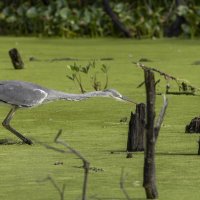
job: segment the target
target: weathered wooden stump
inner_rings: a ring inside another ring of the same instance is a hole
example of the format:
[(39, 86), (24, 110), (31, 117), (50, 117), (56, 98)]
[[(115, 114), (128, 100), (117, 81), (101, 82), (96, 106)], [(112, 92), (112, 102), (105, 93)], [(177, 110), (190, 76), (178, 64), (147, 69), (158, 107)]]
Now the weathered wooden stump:
[(9, 55), (11, 59), (13, 66), (15, 69), (23, 69), (24, 68), (24, 64), (20, 55), (20, 54), (16, 48), (12, 48), (14, 49), (9, 50)]
[(196, 117), (192, 119), (191, 122), (187, 125), (186, 125), (185, 129), (185, 133), (200, 133), (200, 117)]
[(131, 112), (131, 117), (129, 123), (129, 127), (127, 145), (127, 152), (142, 151), (144, 151), (144, 140), (145, 122), (145, 104), (143, 103), (141, 103), (136, 106), (136, 112), (134, 113)]

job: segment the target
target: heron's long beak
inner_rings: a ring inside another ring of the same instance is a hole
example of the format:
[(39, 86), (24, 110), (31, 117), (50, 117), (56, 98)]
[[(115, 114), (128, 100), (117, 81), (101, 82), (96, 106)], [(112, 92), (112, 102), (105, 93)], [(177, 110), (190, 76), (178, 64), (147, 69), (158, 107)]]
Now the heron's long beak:
[(133, 103), (137, 105), (138, 104), (134, 101), (125, 96), (123, 96), (122, 95), (121, 100)]

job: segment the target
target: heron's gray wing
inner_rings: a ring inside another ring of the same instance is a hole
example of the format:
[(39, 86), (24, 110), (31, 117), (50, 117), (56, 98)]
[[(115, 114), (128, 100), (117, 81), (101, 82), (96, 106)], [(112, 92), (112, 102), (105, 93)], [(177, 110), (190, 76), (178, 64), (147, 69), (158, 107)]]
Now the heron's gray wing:
[(20, 107), (29, 107), (36, 106), (42, 103), (45, 98), (47, 95), (47, 93), (39, 87), (37, 87), (37, 85), (30, 84), (30, 83), (14, 81), (4, 81), (0, 82), (0, 101), (13, 105), (16, 105)]

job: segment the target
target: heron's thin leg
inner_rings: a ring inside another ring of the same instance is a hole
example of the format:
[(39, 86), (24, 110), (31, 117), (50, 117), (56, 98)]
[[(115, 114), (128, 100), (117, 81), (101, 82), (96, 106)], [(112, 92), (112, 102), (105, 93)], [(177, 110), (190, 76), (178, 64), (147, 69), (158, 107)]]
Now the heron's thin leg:
[(15, 113), (18, 108), (19, 107), (14, 106), (10, 111), (7, 116), (2, 123), (3, 126), (8, 130), (14, 134), (18, 137), (24, 142), (30, 145), (32, 144), (32, 141), (29, 139), (25, 137), (13, 128), (10, 126), (10, 122), (13, 117)]

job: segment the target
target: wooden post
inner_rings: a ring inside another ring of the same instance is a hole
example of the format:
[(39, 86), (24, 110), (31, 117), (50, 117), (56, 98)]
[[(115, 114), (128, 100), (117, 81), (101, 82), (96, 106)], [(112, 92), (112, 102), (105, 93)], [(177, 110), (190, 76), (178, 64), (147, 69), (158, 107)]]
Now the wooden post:
[(127, 145), (127, 152), (142, 151), (144, 151), (144, 139), (145, 121), (145, 104), (143, 103), (141, 103), (136, 105), (136, 112), (134, 113), (131, 112), (131, 117), (129, 123), (129, 127)]
[(14, 49), (9, 50), (9, 55), (11, 59), (13, 65), (15, 69), (23, 69), (24, 68), (24, 64), (18, 51), (16, 48), (12, 48)]
[(156, 175), (155, 170), (156, 172), (155, 165), (155, 149), (156, 137), (154, 131), (155, 110), (155, 82), (154, 73), (149, 70), (144, 70), (145, 77), (146, 95), (147, 118), (146, 131), (145, 149), (144, 162), (144, 168), (143, 187), (145, 188), (146, 194), (147, 199), (157, 199), (158, 197), (158, 193), (156, 185)]

